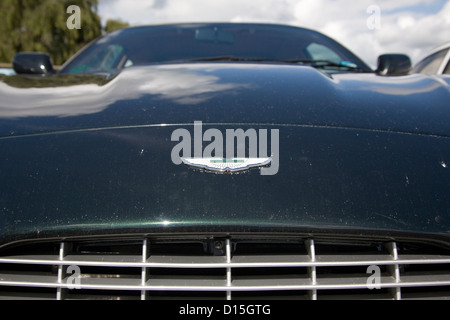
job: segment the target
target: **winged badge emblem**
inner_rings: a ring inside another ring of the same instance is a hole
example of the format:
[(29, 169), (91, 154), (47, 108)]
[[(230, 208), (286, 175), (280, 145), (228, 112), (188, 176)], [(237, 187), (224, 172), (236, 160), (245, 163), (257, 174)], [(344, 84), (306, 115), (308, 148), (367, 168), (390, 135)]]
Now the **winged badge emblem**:
[(239, 173), (253, 169), (265, 167), (270, 165), (272, 161), (272, 158), (235, 158), (231, 159), (221, 158), (181, 158), (182, 162), (187, 166), (203, 170), (220, 174), (228, 174)]

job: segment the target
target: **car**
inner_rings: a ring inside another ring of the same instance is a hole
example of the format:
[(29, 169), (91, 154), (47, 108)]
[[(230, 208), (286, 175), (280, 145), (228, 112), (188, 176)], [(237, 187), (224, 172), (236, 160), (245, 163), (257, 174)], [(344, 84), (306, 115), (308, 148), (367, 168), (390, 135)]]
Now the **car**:
[(0, 68), (0, 75), (15, 75), (15, 73), (13, 69), (11, 68)]
[(450, 75), (450, 42), (441, 45), (433, 50), (424, 58), (413, 67), (412, 72), (415, 73), (420, 73), (430, 75), (435, 75), (433, 74), (441, 75), (445, 74), (446, 75)]
[(191, 23), (130, 27), (109, 33), (94, 41), (55, 71), (49, 56), (43, 53), (18, 53), (13, 60), (16, 76), (0, 76), (0, 183), (0, 297), (7, 299), (209, 299), (228, 300), (251, 299), (445, 299), (450, 297), (450, 94), (448, 84), (436, 77), (410, 73), (410, 58), (400, 54), (381, 55), (376, 71), (338, 42), (316, 31), (293, 26), (251, 23)]

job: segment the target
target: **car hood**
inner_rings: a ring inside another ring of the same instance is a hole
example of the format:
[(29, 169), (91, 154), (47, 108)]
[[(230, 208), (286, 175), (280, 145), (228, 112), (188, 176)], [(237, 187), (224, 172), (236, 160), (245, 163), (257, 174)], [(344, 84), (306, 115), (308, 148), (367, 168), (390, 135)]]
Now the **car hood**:
[(102, 76), (76, 75), (59, 75), (47, 78), (2, 77), (0, 84), (0, 119), (1, 123), (0, 136), (7, 136), (66, 130), (149, 124), (163, 124), (192, 123), (197, 120), (212, 123), (240, 123), (314, 125), (445, 135), (449, 135), (448, 110), (449, 86), (441, 79), (418, 75), (399, 77), (381, 77), (374, 74), (347, 73), (327, 75), (309, 67), (251, 64), (181, 64), (130, 68), (109, 80)]
[[(0, 83), (0, 141), (0, 180), (3, 186), (0, 201), (0, 242), (39, 238), (122, 234), (221, 232), (310, 232), (395, 233), (449, 235), (450, 198), (448, 194), (450, 183), (450, 88), (437, 78), (414, 75), (402, 77), (379, 77), (373, 74), (347, 73), (328, 75), (308, 67), (262, 64), (205, 63), (167, 65), (130, 68), (113, 77), (77, 75), (60, 75), (44, 78), (4, 77)], [(264, 176), (257, 169), (236, 176), (205, 173), (174, 163), (170, 156), (178, 142), (173, 139), (174, 130), (183, 129), (195, 135), (194, 123), (201, 121), (205, 130), (213, 127), (224, 134), (230, 129), (279, 131), (279, 167), (274, 175)]]

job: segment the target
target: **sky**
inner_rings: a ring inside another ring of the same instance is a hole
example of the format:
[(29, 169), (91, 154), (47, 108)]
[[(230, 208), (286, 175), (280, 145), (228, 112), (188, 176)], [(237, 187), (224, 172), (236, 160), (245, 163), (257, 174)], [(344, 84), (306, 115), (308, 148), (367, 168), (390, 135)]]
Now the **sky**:
[(104, 21), (110, 18), (123, 20), (133, 25), (144, 25), (192, 22), (253, 22), (278, 23), (314, 29), (333, 38), (355, 53), (371, 66), (375, 66), (378, 55), (386, 53), (404, 53), (409, 55), (413, 63), (417, 62), (432, 49), (450, 40), (450, 0), (288, 0), (99, 0), (99, 13)]

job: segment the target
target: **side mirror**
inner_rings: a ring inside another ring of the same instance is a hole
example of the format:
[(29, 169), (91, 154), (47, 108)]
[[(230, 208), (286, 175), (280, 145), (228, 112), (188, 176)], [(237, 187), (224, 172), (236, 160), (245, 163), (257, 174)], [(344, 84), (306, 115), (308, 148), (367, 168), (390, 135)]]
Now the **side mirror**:
[(397, 76), (406, 75), (411, 71), (412, 65), (410, 58), (406, 55), (402, 54), (385, 54), (378, 57), (378, 66), (376, 72), (378, 75), (385, 76)]
[(13, 66), (14, 70), (17, 74), (40, 75), (47, 75), (51, 74), (55, 72), (51, 61), (51, 57), (47, 54), (43, 53), (19, 53), (14, 56), (13, 61)]

